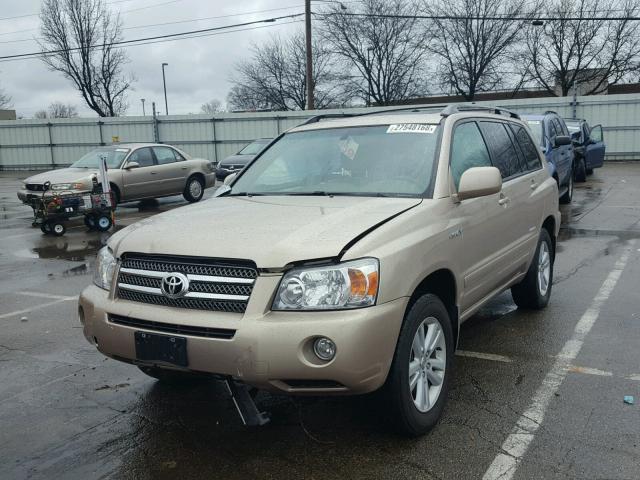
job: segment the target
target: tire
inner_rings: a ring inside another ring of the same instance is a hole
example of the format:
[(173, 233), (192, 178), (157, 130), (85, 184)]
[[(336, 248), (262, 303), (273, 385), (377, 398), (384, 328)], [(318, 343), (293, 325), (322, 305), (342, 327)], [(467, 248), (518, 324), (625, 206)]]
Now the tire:
[(111, 189), (113, 196), (113, 203), (112, 208), (115, 209), (120, 202), (120, 194), (118, 189), (114, 184), (110, 184)]
[(96, 228), (96, 224), (95, 219), (92, 215), (85, 215), (84, 218), (84, 223), (86, 227), (90, 230), (92, 230)]
[(204, 193), (204, 186), (203, 182), (199, 177), (195, 176), (191, 176), (187, 181), (183, 194), (184, 197), (188, 202), (193, 203), (198, 202), (202, 197)]
[(560, 203), (563, 204), (570, 204), (572, 200), (574, 185), (573, 177), (574, 179), (573, 167), (569, 175), (569, 182), (567, 186), (567, 190), (564, 195), (563, 194), (560, 198)]
[[(425, 434), (437, 424), (445, 406), (452, 377), (454, 346), (453, 332), (448, 312), (441, 300), (436, 295), (424, 294), (412, 305), (406, 316), (401, 329), (394, 357), (385, 388), (390, 403), (394, 427), (404, 434), (410, 436), (417, 436)], [(424, 329), (425, 341), (434, 333), (439, 332), (438, 340), (433, 349), (420, 359), (416, 357), (415, 338), (420, 345), (418, 329)], [(420, 385), (426, 385), (428, 394), (425, 398), (430, 398), (430, 402), (420, 402)], [(415, 386), (411, 388), (410, 377), (415, 381)], [(439, 386), (431, 379), (440, 380)], [(417, 372), (409, 374), (415, 368)]]
[(138, 366), (141, 371), (147, 375), (163, 383), (172, 384), (182, 384), (200, 382), (211, 378), (203, 374), (176, 371), (167, 369), (163, 369), (158, 367)]
[(579, 182), (581, 183), (586, 181), (586, 164), (584, 159), (578, 159), (577, 164), (574, 168), (574, 180), (575, 182)]
[(112, 220), (110, 216), (108, 215), (104, 215), (104, 214), (96, 217), (94, 221), (95, 223), (95, 227), (98, 231), (103, 232), (104, 232), (110, 229), (112, 225)]
[[(514, 301), (519, 308), (539, 310), (545, 308), (549, 301), (551, 293), (553, 281), (553, 269), (555, 253), (553, 249), (553, 244), (550, 236), (547, 230), (543, 228), (541, 231), (537, 247), (533, 259), (524, 279), (518, 284), (513, 286), (511, 289), (512, 296)], [(546, 271), (546, 276), (541, 269), (541, 265), (545, 265)]]
[(63, 236), (66, 231), (66, 230), (65, 226), (61, 223), (55, 222), (51, 222), (50, 226), (51, 232), (53, 235), (58, 236)]
[(590, 168), (587, 168), (586, 170), (586, 174), (588, 175), (592, 175), (594, 173), (594, 169)]
[(43, 234), (50, 234), (51, 232), (51, 225), (47, 222), (43, 222), (45, 223), (40, 224), (40, 228)]

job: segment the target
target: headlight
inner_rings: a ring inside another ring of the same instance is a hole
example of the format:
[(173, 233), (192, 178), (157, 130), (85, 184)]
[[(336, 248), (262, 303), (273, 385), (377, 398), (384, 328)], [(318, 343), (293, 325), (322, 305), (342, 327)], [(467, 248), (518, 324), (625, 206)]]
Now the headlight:
[(99, 287), (109, 291), (115, 271), (116, 261), (110, 249), (105, 246), (98, 253), (96, 260), (94, 274), (94, 283)]
[(367, 258), (323, 267), (304, 267), (293, 269), (286, 273), (280, 283), (277, 294), (272, 306), (272, 310), (319, 310), (356, 308), (374, 305), (377, 298), (379, 274), (379, 264), (377, 259)]
[(84, 188), (84, 184), (82, 183), (64, 183), (60, 184), (52, 184), (51, 186), (51, 190), (80, 190)]

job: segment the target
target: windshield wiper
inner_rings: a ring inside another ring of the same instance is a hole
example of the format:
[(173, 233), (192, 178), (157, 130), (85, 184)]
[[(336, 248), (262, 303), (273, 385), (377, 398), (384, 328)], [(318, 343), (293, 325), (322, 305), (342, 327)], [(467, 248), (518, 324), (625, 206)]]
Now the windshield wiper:
[(248, 197), (257, 196), (263, 196), (274, 195), (272, 194), (267, 193), (251, 192), (241, 192), (237, 193), (230, 193), (224, 196), (244, 196)]
[(327, 196), (331, 197), (335, 195), (334, 193), (323, 191), (314, 191), (310, 192), (284, 192), (280, 193), (283, 195), (292, 196)]

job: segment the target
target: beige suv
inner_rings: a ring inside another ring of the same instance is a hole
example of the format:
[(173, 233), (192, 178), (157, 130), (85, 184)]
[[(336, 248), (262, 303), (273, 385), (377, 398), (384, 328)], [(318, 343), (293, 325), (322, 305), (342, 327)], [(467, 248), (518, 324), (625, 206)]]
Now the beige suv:
[[(560, 225), (557, 187), (527, 126), (510, 112), (469, 107), (450, 107), (436, 114), (417, 110), (329, 118), (318, 116), (280, 136), (211, 200), (158, 215), (117, 232), (98, 255), (94, 281), (79, 297), (79, 314), (86, 338), (107, 356), (136, 365), (154, 378), (169, 379), (195, 372), (214, 374), (238, 384), (293, 394), (360, 394), (384, 388), (399, 427), (408, 434), (419, 435), (433, 427), (442, 413), (452, 378), (453, 357), (461, 324), (497, 293), (510, 289), (519, 308), (545, 308), (551, 294), (555, 241)], [(203, 221), (215, 214), (216, 222)]]
[(163, 144), (153, 144), (133, 143), (101, 147), (91, 151), (78, 160), (69, 167), (40, 173), (24, 180), (22, 188), (16, 194), (22, 202), (31, 205), (34, 198), (55, 194), (60, 195), (74, 194), (92, 191), (92, 178), (97, 176), (101, 158), (106, 158), (109, 180), (117, 203), (122, 202), (182, 194), (188, 202), (198, 202), (202, 197), (205, 189), (215, 185), (215, 168), (213, 163), (204, 159), (193, 158), (175, 147)]

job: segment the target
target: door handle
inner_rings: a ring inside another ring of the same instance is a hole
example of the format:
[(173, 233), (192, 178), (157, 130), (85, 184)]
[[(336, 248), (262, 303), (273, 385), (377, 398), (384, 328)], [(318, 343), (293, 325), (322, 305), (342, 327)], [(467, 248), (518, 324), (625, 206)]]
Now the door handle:
[(152, 171), (151, 170), (150, 174), (154, 175), (158, 173), (156, 171)]
[(531, 189), (534, 190), (537, 188), (538, 184), (533, 180), (532, 179), (530, 186)]
[(184, 166), (180, 168), (183, 170), (187, 170), (189, 168), (185, 166)]
[(498, 201), (498, 204), (502, 206), (506, 206), (510, 201), (509, 197), (504, 196), (504, 194), (500, 194), (500, 197)]

